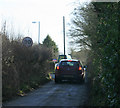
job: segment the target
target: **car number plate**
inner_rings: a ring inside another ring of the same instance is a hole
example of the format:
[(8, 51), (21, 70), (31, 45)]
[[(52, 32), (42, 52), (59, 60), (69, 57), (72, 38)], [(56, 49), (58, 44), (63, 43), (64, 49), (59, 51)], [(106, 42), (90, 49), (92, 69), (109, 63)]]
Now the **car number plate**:
[(72, 79), (73, 75), (64, 75), (64, 77), (71, 77)]

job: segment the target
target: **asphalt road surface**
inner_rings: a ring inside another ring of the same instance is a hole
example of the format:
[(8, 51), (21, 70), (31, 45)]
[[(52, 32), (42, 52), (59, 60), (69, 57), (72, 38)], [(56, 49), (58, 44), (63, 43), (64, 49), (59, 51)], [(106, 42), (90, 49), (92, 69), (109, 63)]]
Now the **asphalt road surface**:
[(50, 82), (39, 88), (40, 89), (35, 90), (23, 97), (19, 97), (18, 99), (5, 103), (4, 106), (82, 106), (86, 105), (88, 98), (88, 94), (89, 92), (85, 83), (83, 84), (72, 83), (68, 82), (64, 82), (59, 84), (55, 84), (54, 81), (50, 81)]

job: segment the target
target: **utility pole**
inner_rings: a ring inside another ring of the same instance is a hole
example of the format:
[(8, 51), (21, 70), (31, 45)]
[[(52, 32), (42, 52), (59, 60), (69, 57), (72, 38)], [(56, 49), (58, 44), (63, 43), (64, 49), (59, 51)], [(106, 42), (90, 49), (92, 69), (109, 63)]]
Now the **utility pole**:
[(63, 32), (64, 44), (64, 58), (65, 56), (65, 17), (63, 15)]
[(40, 20), (38, 23), (38, 43), (40, 46)]

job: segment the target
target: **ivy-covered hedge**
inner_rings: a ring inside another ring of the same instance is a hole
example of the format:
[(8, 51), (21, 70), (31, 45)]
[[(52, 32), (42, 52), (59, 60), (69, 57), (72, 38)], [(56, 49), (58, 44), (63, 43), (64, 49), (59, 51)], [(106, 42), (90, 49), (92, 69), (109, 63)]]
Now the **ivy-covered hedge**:
[(87, 62), (87, 67), (88, 75), (90, 78), (91, 83), (92, 87), (91, 92), (91, 98), (90, 105), (93, 106), (120, 106), (120, 70), (119, 72), (120, 66), (120, 62), (119, 58), (120, 52), (120, 3), (116, 2), (93, 2), (89, 4), (86, 4), (86, 6), (79, 6), (74, 9), (73, 14), (73, 21), (72, 19), (73, 25), (70, 31), (70, 37), (74, 38), (73, 42), (78, 45), (82, 48), (88, 48), (90, 49), (89, 56)]
[(96, 41), (91, 41), (92, 43), (91, 64), (88, 64), (94, 68), (91, 70), (89, 70), (91, 73), (93, 77), (93, 84), (91, 92), (92, 94), (92, 105), (101, 106), (119, 106), (120, 104), (120, 88), (119, 83), (120, 85), (120, 79), (119, 70), (120, 66), (119, 64), (120, 62), (118, 57), (120, 54), (120, 37), (119, 26), (120, 22), (119, 21), (120, 17), (119, 8), (120, 5), (117, 3), (99, 3), (95, 2), (97, 3), (93, 3), (95, 11), (96, 11), (98, 20), (98, 24), (96, 24), (97, 29), (96, 30), (96, 37), (93, 37), (91, 38), (94, 39), (96, 38)]

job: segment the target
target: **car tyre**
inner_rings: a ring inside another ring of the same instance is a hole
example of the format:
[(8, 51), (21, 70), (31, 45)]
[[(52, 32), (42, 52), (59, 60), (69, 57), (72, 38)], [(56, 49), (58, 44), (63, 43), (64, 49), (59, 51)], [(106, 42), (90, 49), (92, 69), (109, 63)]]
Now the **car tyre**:
[(83, 84), (84, 82), (84, 78), (81, 79), (80, 77), (77, 81), (78, 84)]
[(84, 84), (85, 80), (86, 79), (82, 78), (81, 83)]
[(60, 81), (59, 79), (55, 77), (55, 82), (56, 84), (61, 82)]

